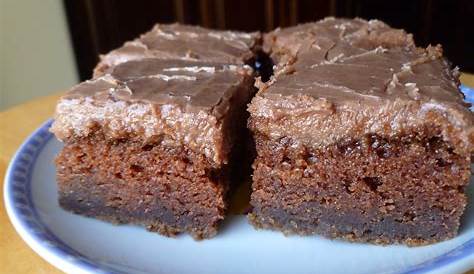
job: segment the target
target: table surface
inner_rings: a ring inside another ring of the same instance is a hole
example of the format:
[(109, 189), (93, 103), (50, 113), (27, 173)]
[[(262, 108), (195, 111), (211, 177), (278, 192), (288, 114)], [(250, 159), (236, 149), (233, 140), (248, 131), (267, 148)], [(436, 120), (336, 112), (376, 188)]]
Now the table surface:
[[(55, 104), (61, 94), (61, 92), (50, 96), (44, 97), (10, 108), (0, 113), (0, 178), (4, 178), (7, 166), (11, 158), (26, 137), (35, 129), (46, 120), (52, 116)], [(3, 186), (0, 191), (2, 199), (0, 206), (0, 273), (34, 273), (38, 274), (47, 273), (62, 273), (44, 260), (30, 249), (23, 241), (13, 228), (8, 218), (4, 207), (3, 194)], [(462, 74), (461, 79), (462, 83), (469, 86), (474, 87), (474, 74)], [(474, 270), (470, 270), (468, 274), (474, 274)]]

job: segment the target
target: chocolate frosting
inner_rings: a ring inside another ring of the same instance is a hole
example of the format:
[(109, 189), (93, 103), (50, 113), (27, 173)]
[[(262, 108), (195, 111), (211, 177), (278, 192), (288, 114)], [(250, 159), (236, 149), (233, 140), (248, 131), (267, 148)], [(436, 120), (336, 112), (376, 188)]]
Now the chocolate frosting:
[(231, 31), (215, 31), (196, 26), (191, 26), (176, 24), (156, 24), (152, 30), (142, 35), (137, 39), (125, 43), (121, 48), (114, 50), (107, 54), (101, 56), (101, 60), (94, 70), (94, 76), (97, 77), (106, 73), (109, 68), (127, 61), (146, 58), (177, 59), (215, 63), (244, 64), (253, 57), (253, 49), (258, 46), (260, 39), (260, 33), (256, 32), (252, 33), (247, 33)]
[(254, 73), (251, 67), (244, 64), (252, 54), (252, 48), (258, 43), (259, 35), (226, 31), (214, 31), (203, 28), (173, 24), (171, 25), (157, 25), (149, 32), (104, 56), (95, 71), (95, 77), (74, 87), (59, 101), (51, 130), (60, 140), (87, 136), (100, 129), (109, 138), (138, 138), (144, 142), (160, 142), (168, 146), (183, 146), (205, 155), (213, 166), (217, 167), (228, 162), (228, 154), (234, 142), (233, 132), (229, 123), (242, 112), (245, 105), (253, 94)]
[(237, 87), (247, 78), (251, 78), (253, 74), (253, 69), (246, 65), (224, 64), (182, 60), (147, 58), (148, 59), (133, 60), (120, 64), (112, 68), (110, 73), (79, 85), (66, 94), (63, 100), (88, 97), (98, 104), (109, 100), (119, 101), (147, 103), (155, 105), (171, 104), (179, 106), (184, 112), (191, 112), (206, 111), (219, 119), (226, 114), (228, 107), (228, 100)]
[(401, 30), (393, 29), (378, 20), (367, 21), (360, 19), (355, 20), (327, 18), (321, 21), (272, 32), (265, 37), (265, 48), (271, 55), (276, 63), (274, 79), (267, 83), (258, 83), (260, 90), (250, 106), (254, 129), (276, 138), (291, 136), (308, 145), (318, 147), (332, 144), (346, 138), (358, 138), (365, 134), (396, 135), (430, 124), (441, 129), (444, 138), (460, 149), (472, 151), (474, 137), (473, 116), (463, 101), (463, 95), (458, 89), (459, 82), (457, 69), (452, 70), (447, 61), (443, 58), (441, 46), (430, 46), (425, 49), (415, 47), (411, 35)]

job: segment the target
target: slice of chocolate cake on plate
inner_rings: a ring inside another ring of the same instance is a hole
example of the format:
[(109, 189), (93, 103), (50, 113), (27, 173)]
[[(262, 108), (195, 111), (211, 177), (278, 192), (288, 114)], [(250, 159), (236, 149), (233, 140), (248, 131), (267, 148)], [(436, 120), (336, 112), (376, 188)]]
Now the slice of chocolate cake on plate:
[(187, 232), (197, 239), (208, 238), (216, 234), (218, 223), (224, 218), (227, 205), (226, 193), (229, 188), (229, 172), (239, 151), (235, 149), (246, 129), (246, 106), (254, 92), (254, 71), (245, 64), (252, 55), (252, 47), (258, 43), (259, 35), (233, 32), (219, 32), (196, 27), (176, 25), (157, 25), (152, 31), (103, 57), (95, 71), (95, 78), (75, 86), (59, 100), (51, 130), (65, 145), (56, 160), (60, 206), (73, 212), (117, 223), (132, 223), (144, 225), (150, 230), (169, 236), (182, 232)]
[(405, 243), (411, 245), (425, 244), (447, 239), (456, 235), (466, 203), (465, 189), (470, 177), (471, 155), (474, 148), (474, 117), (467, 107), (459, 90), (458, 71), (452, 69), (444, 57), (440, 46), (424, 48), (416, 48), (410, 35), (401, 30), (392, 29), (380, 21), (350, 20), (329, 18), (322, 21), (279, 30), (267, 35), (264, 46), (276, 63), (276, 73), (271, 82), (259, 84), (260, 88), (249, 107), (250, 114), (249, 127), (254, 135), (257, 153), (254, 168), (251, 202), (253, 210), (249, 217), (255, 227), (281, 230), (285, 233), (312, 234), (379, 243)]

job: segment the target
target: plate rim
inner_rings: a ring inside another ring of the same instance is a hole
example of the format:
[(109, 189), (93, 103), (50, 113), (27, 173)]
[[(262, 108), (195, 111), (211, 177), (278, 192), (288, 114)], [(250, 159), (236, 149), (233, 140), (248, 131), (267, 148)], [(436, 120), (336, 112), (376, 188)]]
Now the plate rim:
[[(53, 136), (49, 129), (53, 121), (52, 119), (48, 119), (30, 135), (26, 139), (18, 149), (12, 158), (5, 173), (4, 184), (4, 201), (7, 214), (15, 230), (31, 249), (41, 257), (54, 266), (67, 273), (120, 273), (120, 270), (105, 268), (67, 245), (54, 234), (41, 220), (37, 212), (31, 197), (31, 168), (44, 147)], [(15, 198), (15, 194), (20, 192), (13, 189), (16, 187), (22, 189), (25, 193)], [(50, 235), (54, 238), (48, 239)], [(23, 159), (23, 163), (19, 162)]]
[[(54, 120), (50, 119), (45, 122), (30, 135), (25, 140), (13, 156), (6, 171), (4, 181), (4, 200), (6, 212), (13, 226), (22, 239), (40, 256), (54, 266), (67, 273), (121, 273), (122, 271), (97, 262), (69, 246), (56, 236), (40, 218), (32, 200), (31, 191), (32, 167), (40, 153), (53, 136), (49, 129)], [(424, 273), (438, 271), (466, 271), (474, 266), (474, 236), (465, 242), (442, 254), (404, 270), (402, 273)], [(474, 89), (461, 85), (461, 91), (474, 95)]]

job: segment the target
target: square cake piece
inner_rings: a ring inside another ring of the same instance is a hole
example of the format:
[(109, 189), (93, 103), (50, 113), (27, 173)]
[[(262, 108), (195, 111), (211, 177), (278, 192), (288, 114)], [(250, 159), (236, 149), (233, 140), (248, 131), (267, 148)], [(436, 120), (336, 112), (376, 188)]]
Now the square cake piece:
[[(246, 129), (246, 106), (254, 93), (254, 76), (252, 68), (245, 64), (247, 56), (252, 54), (250, 46), (243, 50), (244, 45), (250, 45), (249, 40), (257, 41), (257, 35), (210, 31), (201, 28), (177, 25), (167, 26), (160, 25), (141, 38), (143, 45), (134, 42), (103, 57), (96, 71), (96, 77), (72, 88), (58, 103), (51, 131), (65, 144), (56, 161), (60, 205), (67, 210), (116, 223), (132, 223), (144, 225), (150, 230), (169, 236), (182, 232), (187, 232), (197, 239), (208, 238), (216, 234), (218, 224), (224, 217), (227, 205), (226, 194), (229, 187), (229, 171), (238, 152), (236, 148)], [(211, 44), (220, 41), (227, 46), (215, 51), (204, 48), (206, 38)], [(132, 44), (141, 53), (133, 55), (126, 53)], [(197, 43), (188, 43), (191, 38), (203, 43), (202, 47)], [(190, 58), (186, 57), (186, 52), (198, 52)], [(239, 50), (234, 50), (231, 44), (239, 45)], [(162, 29), (171, 31), (157, 32)]]
[(255, 138), (257, 155), (254, 165), (251, 201), (253, 209), (249, 216), (251, 223), (258, 228), (278, 229), (285, 233), (314, 234), (357, 241), (381, 243), (404, 243), (410, 245), (426, 244), (447, 239), (456, 235), (466, 203), (465, 189), (471, 175), (470, 168), (474, 137), (474, 119), (458, 88), (458, 72), (443, 58), (440, 46), (423, 49), (415, 47), (411, 36), (401, 30), (392, 29), (380, 21), (351, 20), (329, 18), (318, 22), (275, 31), (266, 36), (264, 48), (270, 53), (276, 64), (275, 76), (269, 83), (259, 83), (260, 89), (249, 106), (250, 115), (249, 126)]

